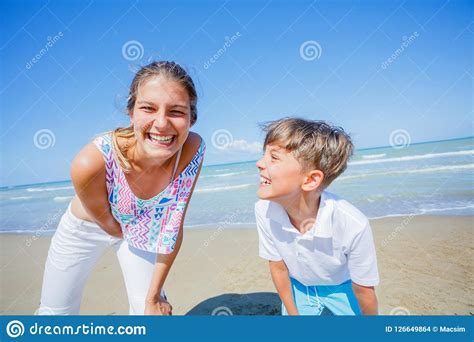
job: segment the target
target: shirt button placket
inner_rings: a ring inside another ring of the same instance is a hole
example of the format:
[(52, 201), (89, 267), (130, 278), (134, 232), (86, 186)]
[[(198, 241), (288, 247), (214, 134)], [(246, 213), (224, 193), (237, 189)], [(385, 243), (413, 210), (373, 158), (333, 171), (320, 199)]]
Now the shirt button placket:
[(300, 246), (299, 244), (300, 238), (298, 235), (295, 240), (296, 257), (299, 259), (301, 254), (300, 251)]

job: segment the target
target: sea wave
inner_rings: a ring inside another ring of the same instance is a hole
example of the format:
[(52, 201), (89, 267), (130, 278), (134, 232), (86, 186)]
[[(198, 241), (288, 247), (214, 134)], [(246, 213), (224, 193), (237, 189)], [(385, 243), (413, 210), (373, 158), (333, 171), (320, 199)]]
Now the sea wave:
[(56, 202), (65, 202), (70, 200), (75, 196), (58, 196), (53, 198), (53, 200)]
[(471, 205), (463, 206), (454, 207), (440, 208), (434, 208), (424, 209), (420, 209), (423, 213), (434, 212), (450, 211), (455, 210), (461, 210), (470, 209), (474, 209), (474, 204), (469, 204)]
[(374, 159), (381, 158), (386, 156), (386, 153), (381, 153), (383, 154), (378, 154), (364, 155), (360, 156), (364, 159)]
[(451, 152), (433, 153), (418, 155), (400, 157), (370, 160), (365, 160), (350, 162), (347, 164), (352, 165), (357, 165), (372, 164), (392, 162), (408, 161), (424, 159), (438, 158), (443, 157), (459, 156), (470, 155), (474, 155), (474, 150), (470, 150)]
[[(23, 230), (13, 229), (2, 229), (1, 231), (0, 229), (0, 234), (19, 234), (36, 235), (38, 236), (49, 235), (55, 232), (57, 230), (55, 229), (42, 230), (38, 229), (27, 229)], [(38, 235), (39, 231), (41, 234)]]
[(64, 186), (62, 187), (55, 187), (37, 188), (30, 188), (26, 189), (26, 191), (31, 192), (38, 192), (51, 191), (66, 190), (70, 190), (75, 188), (72, 186)]
[(33, 198), (33, 196), (18, 196), (14, 197), (10, 197), (9, 200), (15, 201), (16, 200), (27, 200)]
[(228, 190), (232, 190), (241, 189), (253, 186), (255, 186), (255, 184), (240, 184), (242, 185), (226, 186), (217, 187), (209, 188), (197, 189), (193, 192), (197, 193), (216, 192), (224, 191)]
[[(434, 214), (449, 211), (456, 211), (463, 210), (474, 209), (474, 204), (471, 204), (473, 205), (455, 207), (435, 208), (425, 208), (427, 209), (422, 208), (418, 209), (415, 211), (408, 213), (400, 213), (390, 214), (379, 216), (370, 217), (368, 218), (372, 220), (375, 219), (380, 219), (392, 217), (415, 216), (419, 216), (429, 214)], [(468, 212), (467, 215), (472, 215), (472, 212)]]
[(338, 179), (343, 180), (362, 178), (365, 178), (377, 176), (387, 176), (405, 174), (431, 173), (442, 172), (456, 171), (463, 170), (467, 170), (474, 169), (474, 164), (463, 164), (459, 165), (443, 166), (417, 169), (399, 170), (390, 171), (384, 172), (366, 173), (358, 175), (353, 175), (343, 176)]
[(241, 174), (245, 174), (246, 172), (244, 171), (242, 172), (236, 172), (220, 174), (206, 175), (204, 175), (200, 176), (200, 179), (205, 178), (222, 177), (227, 177)]
[(202, 229), (218, 229), (222, 227), (225, 227), (226, 229), (239, 228), (254, 228), (256, 223), (254, 222), (256, 221), (250, 222), (252, 221), (246, 222), (232, 222), (230, 223), (226, 221), (217, 221), (219, 222), (205, 223), (195, 224), (185, 225), (185, 228)]

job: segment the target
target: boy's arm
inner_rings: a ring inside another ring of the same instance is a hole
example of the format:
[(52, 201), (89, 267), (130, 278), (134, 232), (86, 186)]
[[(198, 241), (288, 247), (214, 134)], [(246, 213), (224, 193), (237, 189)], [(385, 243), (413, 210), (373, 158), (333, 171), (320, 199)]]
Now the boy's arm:
[(379, 278), (375, 246), (369, 222), (367, 221), (365, 227), (359, 231), (352, 241), (350, 251), (348, 254), (348, 267), (352, 281), (352, 287), (363, 315), (378, 315), (378, 305), (374, 287), (379, 284)]
[(266, 209), (259, 208), (259, 202), (257, 202), (255, 206), (256, 221), (259, 238), (259, 256), (269, 261), (269, 266), (272, 279), (276, 289), (289, 315), (299, 315), (293, 298), (290, 278), (288, 268), (280, 255), (276, 247), (267, 222), (263, 219), (262, 211)]
[(378, 315), (378, 305), (377, 298), (375, 292), (375, 288), (372, 286), (365, 286), (359, 285), (353, 282), (352, 281), (352, 286), (353, 290), (358, 302), (363, 315)]
[(269, 261), (270, 271), (272, 278), (273, 282), (280, 297), (289, 315), (299, 315), (293, 298), (291, 286), (291, 282), (289, 277), (289, 273), (286, 265), (283, 260), (278, 261)]

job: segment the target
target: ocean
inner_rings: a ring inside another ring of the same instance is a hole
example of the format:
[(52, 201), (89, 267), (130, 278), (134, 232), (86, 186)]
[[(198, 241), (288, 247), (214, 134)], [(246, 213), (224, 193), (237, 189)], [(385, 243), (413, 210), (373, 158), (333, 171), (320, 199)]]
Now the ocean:
[[(349, 201), (360, 209), (368, 218), (379, 218), (393, 216), (420, 215), (474, 215), (474, 137), (460, 139), (414, 144), (402, 148), (384, 147), (356, 151), (347, 169), (328, 189)], [(254, 215), (253, 211), (259, 179), (255, 161), (247, 162), (207, 166), (203, 168), (186, 216), (185, 228), (194, 229), (218, 225), (227, 228), (254, 225)], [(74, 190), (70, 181), (7, 187), (0, 188), (0, 233), (52, 234), (74, 194)]]

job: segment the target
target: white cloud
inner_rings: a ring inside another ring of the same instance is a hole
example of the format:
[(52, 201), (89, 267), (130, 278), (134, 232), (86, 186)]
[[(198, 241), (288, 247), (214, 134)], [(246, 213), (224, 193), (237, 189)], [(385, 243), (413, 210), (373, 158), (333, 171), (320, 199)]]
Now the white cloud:
[(241, 151), (254, 153), (258, 153), (262, 152), (262, 144), (258, 142), (252, 142), (250, 143), (243, 139), (239, 140), (235, 140), (224, 147), (219, 149), (226, 151)]

